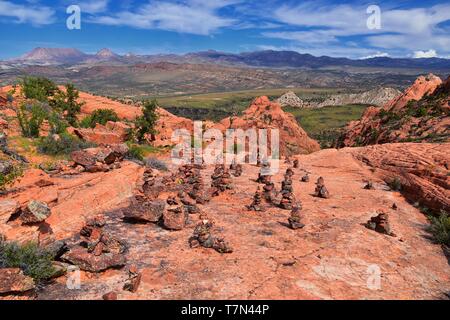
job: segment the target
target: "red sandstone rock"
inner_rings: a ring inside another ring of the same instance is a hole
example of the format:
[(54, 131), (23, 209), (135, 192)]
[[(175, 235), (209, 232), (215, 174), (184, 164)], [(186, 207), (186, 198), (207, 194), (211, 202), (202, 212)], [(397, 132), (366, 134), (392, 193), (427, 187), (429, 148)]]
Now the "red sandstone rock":
[(11, 217), (12, 216), (20, 211), (20, 205), (17, 201), (8, 199), (1, 201), (0, 202), (0, 224), (6, 224)]
[[(440, 78), (430, 74), (426, 77), (419, 77), (412, 86), (407, 89), (402, 95), (391, 101), (381, 108), (369, 107), (365, 112), (360, 120), (351, 122), (348, 124), (338, 142), (338, 145), (342, 147), (349, 146), (356, 146), (387, 143), (417, 141), (421, 142), (450, 141), (450, 136), (447, 131), (450, 125), (450, 109), (449, 105), (450, 97), (450, 92), (445, 90), (450, 84), (450, 76), (443, 85)], [(431, 99), (435, 101), (427, 101)]]
[(25, 276), (21, 270), (17, 268), (5, 268), (0, 270), (0, 295), (7, 294), (14, 294), (23, 293), (34, 289), (35, 285), (33, 279), (27, 276)]
[(105, 270), (111, 268), (116, 268), (124, 266), (126, 263), (126, 259), (124, 255), (115, 253), (104, 253), (100, 255), (96, 255), (89, 252), (87, 249), (80, 246), (76, 246), (67, 253), (61, 257), (62, 260), (78, 266), (81, 270), (91, 272), (97, 273)]
[(102, 297), (103, 300), (108, 301), (113, 301), (118, 299), (117, 293), (115, 292), (111, 292), (104, 294)]
[(161, 219), (166, 205), (164, 201), (160, 200), (151, 201), (141, 196), (136, 196), (132, 198), (130, 206), (124, 210), (124, 217), (129, 220), (143, 222), (158, 223)]
[(270, 149), (270, 129), (279, 129), (280, 137), (279, 136), (280, 146), (280, 156), (288, 155), (309, 153), (320, 150), (318, 142), (310, 138), (307, 134), (298, 124), (295, 118), (292, 114), (284, 112), (279, 104), (271, 101), (264, 96), (254, 100), (249, 108), (243, 112), (243, 116), (227, 118), (222, 121), (215, 127), (225, 132), (228, 129), (241, 129), (246, 130), (251, 128), (264, 129), (268, 129), (268, 146)]
[(401, 144), (391, 144), (371, 146), (365, 148), (349, 149), (356, 157), (368, 165), (377, 169), (376, 174), (381, 178), (387, 182), (391, 182), (397, 179), (401, 185), (402, 193), (413, 201), (417, 201), (431, 209), (450, 211), (450, 179), (448, 175), (448, 169), (450, 165), (450, 143), (438, 144), (420, 144), (405, 143)]

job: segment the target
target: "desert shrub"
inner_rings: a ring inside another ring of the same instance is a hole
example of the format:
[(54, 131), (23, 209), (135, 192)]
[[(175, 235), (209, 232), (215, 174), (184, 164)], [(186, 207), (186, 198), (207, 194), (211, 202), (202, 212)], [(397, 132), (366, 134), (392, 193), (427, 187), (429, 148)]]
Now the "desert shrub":
[(446, 212), (442, 211), (438, 217), (433, 216), (429, 216), (430, 224), (429, 228), (428, 226), (428, 231), (432, 234), (434, 239), (436, 243), (443, 244), (450, 246), (450, 216)]
[(52, 262), (54, 258), (50, 253), (40, 247), (35, 243), (30, 242), (23, 245), (13, 242), (6, 242), (0, 241), (0, 268), (19, 268), (23, 271), (25, 275), (32, 277), (37, 283), (41, 282), (52, 277), (55, 272)]
[(47, 116), (47, 112), (43, 106), (38, 103), (30, 105), (21, 105), (17, 112), (17, 116), (18, 120), (21, 130), (23, 137), (35, 138), (39, 137), (39, 131), (42, 124), (44, 120)]
[(50, 97), (54, 96), (59, 90), (56, 84), (52, 81), (46, 78), (38, 77), (26, 77), (21, 81), (22, 92), (25, 98), (30, 99), (34, 99), (41, 102), (48, 102)]
[(391, 190), (396, 191), (401, 191), (402, 189), (402, 185), (401, 180), (397, 177), (395, 177), (395, 178), (388, 182), (388, 186), (389, 186)]
[(65, 132), (68, 126), (67, 122), (63, 119), (63, 116), (59, 113), (54, 111), (53, 113), (52, 111), (48, 117), (48, 121), (51, 129), (50, 130), (52, 134), (61, 134)]
[(135, 133), (136, 139), (140, 142), (144, 141), (146, 134), (156, 134), (155, 127), (156, 123), (158, 119), (158, 116), (156, 112), (157, 108), (157, 103), (156, 99), (151, 101), (145, 101), (143, 105), (143, 115), (139, 117), (135, 120)]
[(84, 149), (95, 146), (95, 144), (84, 141), (67, 133), (64, 133), (57, 136), (51, 135), (39, 139), (37, 143), (37, 148), (40, 153), (53, 156), (60, 155), (67, 155), (74, 151)]
[(59, 91), (55, 98), (52, 106), (57, 110), (64, 114), (65, 119), (72, 126), (76, 127), (78, 123), (77, 116), (80, 113), (83, 103), (78, 103), (79, 93), (75, 88), (73, 84), (65, 84), (65, 91)]
[(142, 148), (138, 145), (132, 144), (130, 145), (129, 146), (129, 150), (127, 154), (127, 158), (129, 159), (133, 159), (141, 161), (145, 160), (144, 159), (144, 152)]
[(7, 174), (0, 174), (0, 191), (4, 191), (9, 186), (14, 183), (17, 179), (23, 176), (23, 168), (19, 165), (15, 165), (12, 167), (12, 171)]
[(94, 111), (91, 115), (86, 117), (81, 121), (80, 126), (84, 128), (95, 128), (95, 127), (97, 123), (103, 125), (105, 125), (108, 121), (112, 121), (115, 122), (119, 121), (119, 118), (117, 114), (114, 110), (108, 109), (99, 109)]
[(167, 165), (162, 161), (158, 159), (154, 158), (148, 158), (146, 161), (146, 166), (161, 171), (168, 171)]

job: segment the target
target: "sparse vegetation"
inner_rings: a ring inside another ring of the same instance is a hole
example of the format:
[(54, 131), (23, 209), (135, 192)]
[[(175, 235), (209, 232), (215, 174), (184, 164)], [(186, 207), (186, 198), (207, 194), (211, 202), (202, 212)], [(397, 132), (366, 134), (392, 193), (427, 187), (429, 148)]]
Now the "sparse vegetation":
[(59, 91), (58, 88), (54, 82), (46, 78), (40, 77), (25, 77), (21, 83), (22, 92), (25, 98), (28, 99), (36, 100), (43, 103), (47, 102)]
[(94, 144), (84, 141), (67, 133), (65, 133), (58, 135), (50, 135), (46, 137), (40, 138), (37, 144), (37, 148), (40, 153), (52, 156), (63, 155), (67, 155), (74, 151), (75, 151), (95, 146)]
[(38, 283), (51, 278), (55, 271), (55, 270), (52, 264), (53, 256), (44, 249), (40, 248), (36, 243), (30, 242), (23, 245), (13, 242), (5, 242), (0, 240), (0, 268), (20, 268), (24, 273), (26, 275), (31, 277)]
[(401, 180), (397, 177), (395, 177), (395, 178), (388, 182), (388, 185), (391, 190), (396, 191), (401, 191), (402, 189), (402, 184)]
[(17, 115), (22, 134), (24, 137), (35, 138), (39, 137), (40, 128), (43, 122), (48, 115), (41, 103), (35, 103), (31, 105), (21, 105), (17, 111)]
[(11, 172), (7, 174), (0, 174), (0, 191), (5, 191), (7, 187), (8, 187), (12, 184), (19, 178), (23, 176), (23, 168), (19, 165), (14, 165), (12, 168)]
[(127, 158), (142, 161), (144, 160), (144, 152), (142, 148), (138, 145), (134, 144), (130, 144), (129, 146), (129, 150), (127, 156)]
[(73, 84), (65, 84), (65, 91), (59, 91), (55, 97), (54, 104), (55, 109), (59, 111), (64, 114), (65, 120), (72, 126), (76, 127), (78, 124), (77, 115), (80, 113), (83, 103), (78, 103), (79, 93), (75, 88)]
[(341, 129), (349, 122), (360, 118), (367, 106), (363, 105), (348, 105), (344, 106), (339, 106), (327, 107), (316, 109), (283, 108), (284, 110), (293, 114), (296, 118), (302, 128), (313, 138), (319, 141), (322, 148), (328, 148), (333, 147), (340, 134)]
[(442, 244), (450, 246), (450, 216), (443, 210), (438, 217), (433, 216), (429, 216), (430, 224), (429, 228), (428, 226), (428, 231), (432, 234), (434, 239), (436, 243)]
[(156, 99), (151, 101), (145, 101), (143, 105), (143, 115), (136, 119), (135, 124), (135, 135), (136, 139), (140, 142), (144, 141), (147, 134), (156, 134), (155, 127), (156, 123), (158, 119), (158, 116), (156, 112), (158, 105)]
[(99, 124), (104, 125), (109, 121), (116, 122), (120, 120), (116, 112), (110, 109), (100, 109), (96, 110), (90, 115), (85, 118), (81, 121), (80, 126), (84, 128), (95, 128), (96, 124)]

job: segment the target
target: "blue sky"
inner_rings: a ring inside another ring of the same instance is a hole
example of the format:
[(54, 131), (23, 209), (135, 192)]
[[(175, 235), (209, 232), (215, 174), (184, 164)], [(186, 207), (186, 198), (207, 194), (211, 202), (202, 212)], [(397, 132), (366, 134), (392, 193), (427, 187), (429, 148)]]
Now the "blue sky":
[[(268, 49), (281, 50), (292, 50), (319, 56), (324, 55), (355, 58), (363, 58), (375, 56), (408, 57), (441, 57), (450, 58), (450, 1), (442, 0), (359, 1), (320, 0), (316, 1), (274, 0), (150, 0), (146, 1), (126, 0), (119, 1), (107, 0), (12, 0), (0, 1), (0, 59), (19, 56), (35, 47), (72, 47), (92, 53), (106, 46), (121, 54), (132, 52), (138, 54), (173, 53), (184, 53), (211, 49), (229, 52), (239, 52)], [(66, 26), (66, 9), (71, 4), (79, 5), (82, 11), (81, 30), (68, 30)], [(381, 10), (381, 29), (372, 30), (367, 27), (368, 5), (378, 5)]]

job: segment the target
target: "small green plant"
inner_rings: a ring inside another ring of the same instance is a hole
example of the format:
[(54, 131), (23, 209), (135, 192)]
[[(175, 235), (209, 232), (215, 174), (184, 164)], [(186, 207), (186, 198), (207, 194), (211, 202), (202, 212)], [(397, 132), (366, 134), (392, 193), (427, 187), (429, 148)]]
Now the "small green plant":
[(401, 191), (402, 189), (402, 184), (401, 180), (397, 177), (394, 178), (394, 179), (388, 182), (388, 186), (389, 186), (391, 190), (396, 191)]
[(50, 135), (46, 137), (40, 138), (37, 144), (37, 148), (40, 153), (52, 156), (63, 155), (69, 155), (71, 152), (92, 147), (96, 146), (95, 144), (84, 141), (67, 133), (64, 133), (57, 136)]
[(52, 264), (53, 257), (52, 254), (41, 248), (35, 243), (31, 242), (21, 245), (17, 243), (0, 241), (0, 268), (19, 268), (23, 271), (25, 275), (32, 277), (37, 283), (39, 283), (50, 278), (54, 275), (55, 270)]
[(7, 187), (8, 187), (14, 183), (17, 179), (23, 176), (23, 168), (19, 165), (14, 165), (11, 170), (11, 171), (6, 174), (0, 174), (0, 191), (5, 191)]
[(127, 156), (127, 158), (132, 159), (143, 161), (144, 159), (144, 152), (142, 148), (138, 145), (133, 144), (129, 144), (129, 150)]
[(143, 115), (139, 117), (135, 120), (135, 135), (136, 139), (140, 142), (144, 142), (146, 134), (156, 134), (155, 127), (158, 119), (158, 115), (156, 111), (157, 109), (157, 103), (156, 99), (151, 101), (145, 101), (143, 107)]
[(96, 124), (106, 125), (106, 123), (110, 121), (115, 122), (119, 121), (119, 118), (117, 114), (114, 110), (108, 109), (99, 109), (94, 111), (91, 115), (86, 117), (81, 121), (80, 126), (84, 128), (95, 128)]
[(429, 216), (430, 223), (431, 223), (427, 230), (432, 234), (434, 239), (436, 243), (443, 244), (450, 246), (450, 216), (443, 210), (438, 217), (433, 216)]
[(47, 116), (47, 112), (41, 104), (36, 103), (31, 105), (24, 105), (22, 104), (19, 108), (17, 112), (17, 116), (18, 120), (21, 130), (23, 136), (30, 138), (35, 138), (39, 137), (40, 128), (44, 120)]

